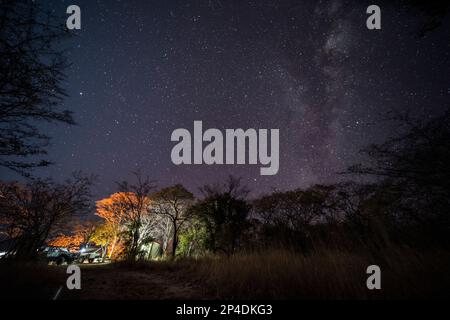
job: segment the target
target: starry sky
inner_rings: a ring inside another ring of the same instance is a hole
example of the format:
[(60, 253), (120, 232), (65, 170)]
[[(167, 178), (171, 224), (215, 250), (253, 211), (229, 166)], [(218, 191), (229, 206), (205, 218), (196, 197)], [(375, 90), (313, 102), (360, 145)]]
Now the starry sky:
[[(449, 19), (444, 17), (440, 26), (422, 36), (418, 34), (427, 17), (417, 8), (412, 8), (400, 1), (387, 3), (379, 1), (382, 12), (382, 30), (368, 30), (366, 26), (366, 8), (375, 1), (353, 1), (197, 0), (191, 1), (87, 0), (49, 1), (45, 3), (55, 12), (64, 14), (68, 5), (78, 4), (82, 12), (82, 29), (69, 42), (67, 56), (71, 64), (64, 86), (69, 94), (62, 107), (74, 111), (78, 126), (41, 126), (53, 138), (48, 158), (56, 163), (52, 167), (35, 170), (35, 175), (60, 179), (77, 169), (100, 176), (94, 191), (98, 198), (116, 191), (115, 181), (129, 179), (131, 171), (140, 169), (157, 181), (159, 187), (181, 182), (194, 193), (202, 184), (219, 182), (229, 174), (242, 177), (255, 195), (272, 190), (305, 187), (315, 183), (331, 183), (343, 178), (337, 172), (362, 159), (357, 151), (371, 142), (380, 142), (396, 131), (396, 125), (383, 120), (389, 110), (411, 110), (425, 117), (439, 113), (448, 102), (450, 94)], [(176, 144), (170, 141), (171, 132), (179, 127), (193, 130), (193, 120), (202, 120), (204, 128), (280, 129), (280, 170), (276, 176), (260, 176), (260, 165), (210, 166), (174, 166), (170, 160), (171, 149)], [(14, 174), (2, 170), (2, 176), (9, 179), (18, 179)]]

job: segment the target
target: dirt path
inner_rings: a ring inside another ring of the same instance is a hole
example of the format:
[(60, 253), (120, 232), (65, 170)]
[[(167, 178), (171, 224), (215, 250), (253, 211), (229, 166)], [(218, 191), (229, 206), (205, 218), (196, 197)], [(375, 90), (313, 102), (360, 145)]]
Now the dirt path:
[(181, 281), (172, 271), (134, 270), (120, 268), (110, 265), (100, 265), (98, 266), (83, 266), (81, 269), (81, 283), (82, 289), (78, 291), (70, 291), (66, 289), (61, 295), (61, 299), (86, 299), (90, 300), (107, 299), (119, 300), (126, 299), (176, 300), (187, 299), (202, 299), (201, 287), (185, 281)]

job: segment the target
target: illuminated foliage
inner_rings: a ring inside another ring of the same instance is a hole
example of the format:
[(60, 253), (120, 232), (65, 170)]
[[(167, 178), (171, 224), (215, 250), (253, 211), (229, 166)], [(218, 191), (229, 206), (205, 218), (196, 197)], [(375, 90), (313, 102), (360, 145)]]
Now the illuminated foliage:
[(171, 222), (172, 228), (172, 243), (171, 254), (173, 258), (175, 256), (179, 240), (180, 232), (185, 223), (190, 219), (189, 210), (188, 210), (194, 200), (194, 195), (181, 185), (170, 186), (157, 192), (152, 195), (152, 213), (166, 217)]

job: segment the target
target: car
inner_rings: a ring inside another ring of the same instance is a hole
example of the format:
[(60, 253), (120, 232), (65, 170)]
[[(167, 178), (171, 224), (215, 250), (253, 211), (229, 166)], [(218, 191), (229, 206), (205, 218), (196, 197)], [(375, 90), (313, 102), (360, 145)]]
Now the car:
[(78, 261), (79, 263), (83, 263), (87, 261), (89, 263), (99, 262), (103, 262), (105, 255), (105, 248), (101, 246), (98, 246), (90, 244), (88, 245), (82, 246), (79, 252), (78, 257)]
[(41, 254), (45, 257), (49, 264), (53, 263), (57, 265), (71, 264), (77, 259), (78, 255), (70, 252), (67, 248), (57, 247), (46, 247), (42, 250)]
[(4, 259), (8, 257), (8, 256), (12, 256), (14, 255), (14, 251), (13, 250), (15, 242), (11, 239), (5, 235), (0, 232), (0, 259)]

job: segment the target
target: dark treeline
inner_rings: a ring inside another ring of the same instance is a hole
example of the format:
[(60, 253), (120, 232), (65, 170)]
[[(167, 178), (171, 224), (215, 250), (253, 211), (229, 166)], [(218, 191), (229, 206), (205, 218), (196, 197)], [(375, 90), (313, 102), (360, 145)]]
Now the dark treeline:
[(328, 185), (315, 185), (307, 188), (269, 194), (252, 201), (245, 201), (246, 190), (239, 192), (239, 181), (231, 179), (221, 190), (206, 188), (205, 198), (192, 208), (204, 222), (210, 235), (210, 249), (232, 253), (239, 249), (279, 246), (292, 248), (304, 252), (319, 247), (355, 248), (361, 246), (377, 249), (388, 245), (404, 245), (416, 247), (449, 248), (450, 223), (449, 213), (450, 189), (450, 114), (448, 110), (439, 117), (426, 121), (413, 119), (407, 115), (396, 116), (393, 120), (404, 128), (404, 133), (388, 140), (382, 144), (372, 145), (361, 151), (365, 156), (364, 163), (350, 167), (346, 174), (354, 175), (366, 175), (375, 177), (374, 182), (365, 184), (350, 182)]
[[(275, 192), (250, 200), (249, 191), (238, 178), (230, 177), (222, 183), (201, 187), (202, 196), (198, 200), (181, 184), (157, 190), (152, 180), (137, 171), (133, 182), (120, 182), (116, 193), (97, 202), (97, 215), (103, 218), (103, 223), (98, 223), (89, 240), (100, 243), (117, 252), (113, 257), (133, 260), (148, 257), (148, 244), (158, 244), (167, 257), (213, 254), (232, 255), (237, 252), (279, 248), (294, 250), (305, 254), (319, 248), (335, 248), (349, 250), (367, 249), (375, 251), (392, 245), (419, 248), (449, 248), (450, 154), (450, 114), (447, 110), (442, 116), (426, 121), (413, 120), (408, 116), (395, 117), (395, 121), (405, 126), (404, 133), (377, 145), (372, 145), (362, 151), (366, 158), (363, 163), (350, 167), (345, 174), (375, 176), (371, 183), (363, 184), (350, 181), (327, 185), (314, 185), (309, 188)], [(72, 224), (71, 217), (88, 209), (91, 179), (77, 174), (74, 179), (58, 184), (48, 180), (31, 180), (29, 184), (1, 183), (0, 216), (4, 231), (15, 241), (11, 251), (17, 257), (32, 256), (63, 225)]]

